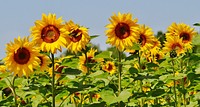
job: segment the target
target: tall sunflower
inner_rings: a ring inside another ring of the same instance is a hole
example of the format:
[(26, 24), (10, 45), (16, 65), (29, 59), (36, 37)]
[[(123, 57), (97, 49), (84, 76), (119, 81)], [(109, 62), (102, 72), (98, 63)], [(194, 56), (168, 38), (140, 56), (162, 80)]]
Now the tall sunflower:
[(7, 56), (3, 59), (5, 62), (6, 68), (12, 72), (14, 72), (14, 75), (22, 76), (24, 74), (25, 76), (29, 76), (32, 71), (33, 73), (33, 68), (34, 68), (38, 66), (40, 61), (38, 57), (37, 56), (39, 55), (39, 51), (35, 48), (33, 43), (29, 41), (27, 37), (22, 38), (18, 37), (17, 40), (15, 37), (14, 42), (8, 43), (6, 46), (6, 52)]
[(163, 48), (164, 53), (165, 52), (170, 52), (175, 51), (177, 55), (178, 56), (183, 53), (185, 52), (185, 50), (183, 42), (182, 43), (182, 38), (180, 38), (177, 36), (170, 36), (172, 37), (168, 37), (167, 40), (167, 42), (166, 40)]
[(191, 28), (189, 25), (182, 23), (179, 24), (173, 23), (168, 27), (167, 31), (169, 32), (166, 33), (166, 37), (174, 36), (178, 36), (178, 37), (182, 38), (182, 41), (185, 45), (187, 43), (191, 43), (192, 41), (193, 36), (197, 33), (194, 31), (194, 28)]
[(40, 46), (42, 51), (54, 53), (58, 52), (57, 51), (57, 49), (61, 51), (61, 46), (65, 46), (66, 42), (67, 44), (65, 37), (65, 33), (62, 29), (63, 27), (62, 23), (63, 21), (61, 17), (57, 19), (55, 14), (51, 14), (47, 15), (46, 14), (42, 14), (42, 20), (39, 20), (35, 21), (35, 27), (34, 25), (31, 29), (31, 32), (33, 39), (34, 42)]
[(110, 24), (106, 25), (106, 28), (108, 28), (108, 30), (106, 30), (106, 34), (108, 38), (107, 41), (109, 43), (113, 46), (115, 46), (121, 51), (125, 50), (124, 49), (132, 47), (134, 41), (135, 43), (136, 39), (135, 39), (138, 34), (138, 28), (137, 19), (132, 20), (132, 15), (131, 13), (123, 14), (122, 15), (119, 11), (118, 15), (114, 14), (110, 19), (109, 18)]
[(85, 47), (88, 43), (90, 40), (90, 36), (88, 34), (88, 29), (82, 26), (80, 26), (77, 24), (76, 24), (71, 20), (65, 24), (65, 28), (67, 33), (68, 31), (67, 41), (68, 44), (67, 45), (68, 50), (70, 50), (72, 52), (76, 53), (82, 50), (83, 49), (85, 49)]
[(110, 61), (107, 61), (102, 67), (103, 70), (111, 74), (111, 75), (115, 73), (116, 71), (116, 67), (114, 63)]

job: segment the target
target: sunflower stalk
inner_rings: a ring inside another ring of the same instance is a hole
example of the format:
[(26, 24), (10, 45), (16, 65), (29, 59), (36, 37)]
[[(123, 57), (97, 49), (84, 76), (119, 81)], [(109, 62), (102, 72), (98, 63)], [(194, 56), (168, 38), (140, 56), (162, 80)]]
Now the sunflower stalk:
[[(182, 82), (182, 89), (184, 90), (183, 95), (183, 103), (184, 107), (186, 107), (187, 103), (186, 105), (186, 100), (185, 87), (185, 82), (183, 77)], [(184, 72), (183, 71), (183, 60), (181, 58), (180, 64), (180, 68), (181, 72), (186, 73)]]
[(18, 107), (17, 100), (17, 95), (15, 89), (14, 83), (15, 83), (16, 76), (14, 76), (12, 80), (12, 82), (7, 78), (6, 78), (10, 85), (10, 88), (14, 96), (14, 99), (15, 107)]
[(55, 77), (54, 64), (54, 54), (51, 53), (52, 60), (51, 58), (52, 64), (52, 101), (53, 107), (55, 107)]
[[(173, 90), (174, 88), (174, 92), (175, 100), (174, 98), (175, 102), (175, 107), (177, 107), (177, 100), (176, 87), (176, 80), (174, 80), (173, 79), (174, 86)], [(174, 59), (172, 57), (172, 61), (173, 71), (173, 75), (175, 79), (175, 72), (174, 63)]]
[[(138, 51), (138, 60), (139, 68), (139, 72), (142, 72), (141, 66), (141, 62), (140, 51)], [(142, 94), (142, 80), (139, 80), (140, 91)], [(143, 107), (144, 103), (143, 105), (143, 98), (141, 98), (141, 107)]]
[[(121, 62), (122, 58), (122, 52), (118, 50), (118, 97), (120, 95), (121, 91), (121, 80), (122, 70), (122, 66)], [(118, 102), (118, 107), (120, 107), (120, 102)]]

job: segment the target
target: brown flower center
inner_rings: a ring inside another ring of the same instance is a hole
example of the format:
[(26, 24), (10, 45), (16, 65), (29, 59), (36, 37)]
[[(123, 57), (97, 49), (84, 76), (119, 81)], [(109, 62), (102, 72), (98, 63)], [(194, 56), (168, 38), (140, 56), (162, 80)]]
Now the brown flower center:
[(171, 50), (176, 50), (178, 48), (182, 49), (182, 46), (178, 43), (174, 43), (176, 44), (173, 44), (171, 48), (173, 49)]
[(25, 64), (29, 61), (30, 57), (30, 53), (29, 50), (23, 47), (21, 48), (19, 48), (15, 54), (14, 52), (14, 60), (19, 64)]
[(157, 60), (161, 59), (161, 55), (157, 53), (155, 57), (156, 57), (156, 61)]
[(118, 38), (123, 39), (128, 38), (126, 37), (130, 36), (130, 29), (129, 25), (128, 25), (125, 23), (118, 23), (115, 29), (115, 33)]
[(142, 34), (140, 35), (139, 44), (140, 42), (143, 47), (146, 43), (146, 36)]
[(80, 30), (78, 29), (76, 30), (75, 30), (69, 35), (71, 36), (70, 39), (71, 41), (76, 42), (80, 41), (81, 37), (82, 39), (82, 34)]
[(42, 66), (43, 64), (43, 60), (41, 56), (38, 56), (38, 57), (40, 60), (40, 64), (38, 65)]
[(187, 33), (181, 33), (180, 35), (180, 39), (181, 37), (184, 43), (190, 41), (191, 39), (189, 34)]
[[(93, 63), (97, 62), (93, 59), (94, 58), (90, 56), (88, 57), (87, 58), (88, 63)], [(86, 63), (86, 59), (84, 63), (85, 65)]]
[(108, 66), (107, 70), (108, 68), (108, 71), (110, 71), (114, 68), (113, 67), (109, 62)]
[(48, 43), (52, 43), (58, 40), (59, 36), (60, 36), (60, 32), (58, 28), (53, 25), (49, 25), (43, 28), (41, 33), (41, 37), (43, 40), (44, 41)]

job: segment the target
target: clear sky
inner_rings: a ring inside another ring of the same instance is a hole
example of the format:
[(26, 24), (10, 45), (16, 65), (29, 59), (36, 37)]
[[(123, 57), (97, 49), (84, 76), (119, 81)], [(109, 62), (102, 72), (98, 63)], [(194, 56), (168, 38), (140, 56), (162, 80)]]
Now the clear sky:
[[(0, 60), (5, 56), (5, 44), (8, 43), (18, 36), (26, 36), (30, 35), (30, 27), (34, 25), (35, 20), (40, 20), (42, 13), (55, 13), (58, 18), (62, 16), (65, 21), (72, 19), (74, 22), (89, 28), (89, 35), (101, 35), (91, 42), (99, 45), (102, 50), (105, 50), (109, 45), (105, 43), (107, 38), (104, 33), (106, 29), (105, 26), (109, 23), (108, 18), (114, 14), (112, 13), (119, 13), (117, 12), (125, 13), (129, 12), (133, 14), (133, 18), (138, 18), (138, 24), (144, 24), (151, 27), (156, 34), (160, 30), (166, 32), (167, 27), (173, 22), (181, 23), (182, 22), (192, 26), (195, 22), (200, 22), (200, 0), (5, 0), (0, 2), (0, 41), (1, 39), (0, 46), (1, 51), (0, 54)], [(194, 28), (199, 32), (199, 27)]]

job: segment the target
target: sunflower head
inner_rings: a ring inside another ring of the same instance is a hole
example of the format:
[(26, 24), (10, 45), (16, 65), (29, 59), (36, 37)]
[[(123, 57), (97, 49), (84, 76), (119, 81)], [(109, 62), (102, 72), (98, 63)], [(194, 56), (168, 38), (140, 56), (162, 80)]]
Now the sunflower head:
[(0, 72), (5, 73), (6, 71), (6, 66), (4, 65), (0, 65)]
[(177, 56), (178, 56), (183, 53), (185, 52), (184, 43), (183, 45), (182, 38), (180, 38), (177, 36), (171, 36), (173, 37), (169, 37), (168, 36), (167, 41), (166, 40), (163, 48), (164, 53), (165, 52), (170, 52), (171, 55), (173, 51), (174, 52), (176, 52), (172, 54), (177, 54)]
[(62, 21), (63, 23), (63, 21), (61, 17), (57, 19), (55, 14), (51, 14), (47, 15), (46, 14), (42, 14), (42, 20), (39, 20), (35, 21), (35, 27), (34, 25), (31, 29), (31, 32), (33, 39), (34, 42), (40, 46), (42, 51), (47, 52), (56, 53), (57, 51), (57, 49), (61, 51), (61, 46), (65, 46), (66, 42), (67, 44), (65, 37), (63, 37), (67, 34), (62, 30), (63, 28)]
[(70, 21), (65, 24), (65, 28), (67, 33), (68, 31), (68, 36), (66, 37), (68, 42), (67, 41), (67, 46), (68, 50), (70, 50), (72, 52), (76, 53), (82, 50), (83, 48), (84, 50), (86, 46), (90, 40), (90, 36), (88, 34), (88, 29), (82, 26), (78, 26), (80, 25), (74, 23), (74, 22), (70, 20)]
[(40, 65), (39, 69), (40, 71), (44, 71), (49, 69), (50, 60), (48, 56), (41, 54), (37, 57), (40, 59), (40, 64), (38, 65)]
[(154, 34), (151, 28), (147, 26), (143, 25), (140, 25), (139, 28), (139, 36), (137, 37), (138, 39), (137, 38), (138, 41), (141, 45), (141, 50), (147, 50), (149, 46), (150, 46), (154, 39), (155, 39)]
[(138, 35), (138, 30), (137, 32), (138, 28), (137, 19), (132, 20), (132, 14), (129, 13), (125, 14), (121, 14), (119, 11), (118, 15), (114, 14), (109, 20), (110, 22), (112, 22), (105, 27), (109, 29), (107, 31), (106, 29), (106, 34), (108, 38), (107, 41), (109, 43), (114, 46), (115, 46), (121, 51), (122, 51), (126, 48), (127, 48), (131, 47), (136, 40), (136, 36)]
[(6, 46), (6, 52), (7, 56), (4, 59), (6, 67), (6, 68), (12, 72), (14, 72), (14, 75), (22, 76), (24, 74), (25, 76), (29, 76), (30, 73), (33, 72), (33, 68), (37, 67), (38, 66), (40, 61), (38, 57), (37, 57), (39, 54), (39, 50), (37, 50), (32, 42), (29, 42), (28, 38), (25, 37), (23, 38), (18, 37), (17, 40), (15, 37), (14, 42), (8, 43)]
[(183, 23), (178, 24), (174, 23), (172, 23), (168, 28), (167, 30), (169, 31), (166, 33), (166, 37), (175, 36), (179, 36), (177, 37), (182, 38), (182, 42), (185, 44), (193, 42), (192, 41), (193, 36), (197, 33), (193, 30), (195, 29), (190, 27), (190, 26)]
[(103, 70), (111, 74), (111, 75), (115, 73), (116, 71), (116, 67), (114, 63), (110, 61), (107, 61), (102, 67)]
[(87, 73), (88, 71), (88, 69), (86, 65), (87, 63), (92, 64), (99, 62), (102, 62), (104, 60), (101, 58), (94, 58), (95, 54), (97, 51), (96, 49), (92, 49), (88, 51), (87, 54), (87, 59), (85, 54), (82, 54), (82, 56), (79, 56), (79, 61), (80, 59), (79, 64), (79, 68), (83, 73)]

